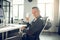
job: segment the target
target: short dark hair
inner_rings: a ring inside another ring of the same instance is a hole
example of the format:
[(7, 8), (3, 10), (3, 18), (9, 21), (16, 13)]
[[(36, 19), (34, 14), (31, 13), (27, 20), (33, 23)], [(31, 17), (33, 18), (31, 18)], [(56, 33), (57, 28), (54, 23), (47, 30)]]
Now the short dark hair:
[(37, 7), (32, 7), (32, 9), (35, 9), (39, 10), (39, 8)]

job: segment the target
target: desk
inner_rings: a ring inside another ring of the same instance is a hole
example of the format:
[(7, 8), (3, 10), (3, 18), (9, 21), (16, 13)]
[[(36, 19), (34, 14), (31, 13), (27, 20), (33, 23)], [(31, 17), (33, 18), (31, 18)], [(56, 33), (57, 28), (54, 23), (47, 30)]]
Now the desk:
[(23, 26), (27, 26), (26, 25), (22, 25), (21, 23), (21, 25), (17, 24), (7, 24), (5, 27), (1, 28), (0, 29), (0, 33), (2, 33), (2, 40), (5, 38), (3, 38), (4, 36), (4, 32), (6, 32), (6, 39), (7, 37), (7, 32), (10, 31), (17, 29), (19, 29)]

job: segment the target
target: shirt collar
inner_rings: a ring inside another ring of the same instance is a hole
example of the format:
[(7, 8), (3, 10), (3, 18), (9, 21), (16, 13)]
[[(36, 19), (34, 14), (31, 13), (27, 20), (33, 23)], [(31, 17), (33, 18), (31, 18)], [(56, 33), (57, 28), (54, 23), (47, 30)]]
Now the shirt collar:
[[(41, 17), (40, 15), (38, 18), (37, 16), (37, 20), (40, 19)], [(36, 20), (34, 19), (33, 21), (35, 22)]]

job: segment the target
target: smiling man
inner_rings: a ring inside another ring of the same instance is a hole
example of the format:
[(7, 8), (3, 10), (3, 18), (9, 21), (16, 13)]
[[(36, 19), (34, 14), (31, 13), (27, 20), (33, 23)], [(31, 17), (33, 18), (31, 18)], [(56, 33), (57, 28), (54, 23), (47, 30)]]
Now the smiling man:
[[(40, 12), (38, 8), (39, 7), (32, 7), (32, 13), (34, 17), (34, 18), (31, 24), (29, 24), (29, 21), (27, 24), (27, 28), (22, 27), (24, 28), (20, 28), (27, 34), (24, 36), (23, 36), (22, 40), (41, 40), (39, 38), (39, 34), (40, 34), (44, 26), (43, 23), (44, 23), (41, 17)], [(28, 30), (26, 29), (29, 28)], [(28, 21), (30, 20), (26, 20)]]

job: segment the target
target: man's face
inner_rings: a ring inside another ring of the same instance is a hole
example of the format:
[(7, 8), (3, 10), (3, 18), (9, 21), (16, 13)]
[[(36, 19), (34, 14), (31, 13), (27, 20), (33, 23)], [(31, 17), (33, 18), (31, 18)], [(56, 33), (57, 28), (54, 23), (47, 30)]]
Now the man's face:
[(32, 9), (32, 13), (35, 18), (38, 17), (39, 13), (37, 9)]

